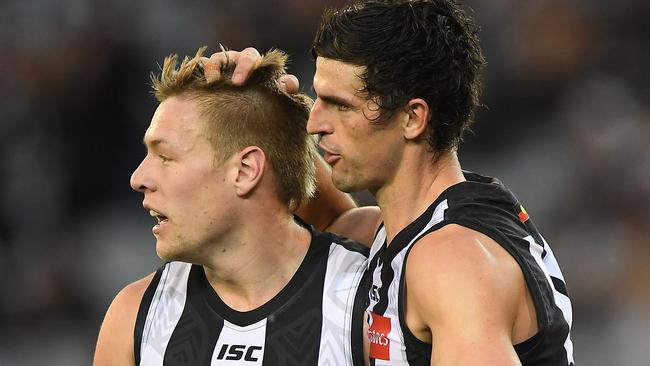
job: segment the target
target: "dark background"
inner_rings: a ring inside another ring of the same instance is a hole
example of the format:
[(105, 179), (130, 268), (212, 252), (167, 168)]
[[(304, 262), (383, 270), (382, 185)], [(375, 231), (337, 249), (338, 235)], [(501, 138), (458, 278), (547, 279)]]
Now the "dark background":
[[(141, 139), (156, 105), (148, 89), (148, 76), (169, 53), (192, 54), (203, 44), (216, 51), (218, 41), (236, 50), (251, 45), (265, 51), (274, 46), (289, 52), (293, 59), (290, 70), (301, 78), (303, 90), (310, 91), (314, 65), (307, 52), (323, 8), (334, 1), (247, 1), (5, 0), (0, 5), (0, 274), (0, 365), (90, 365), (100, 321), (114, 294), (126, 284), (153, 271), (159, 265), (150, 229), (154, 222), (141, 207), (141, 195), (130, 190), (129, 177), (144, 155)], [(650, 215), (650, 95), (648, 66), (650, 62), (650, 2), (641, 0), (606, 1), (600, 0), (559, 1), (468, 0), (481, 27), (486, 58), (484, 104), (460, 154), (464, 168), (499, 177), (517, 194), (553, 248), (566, 277), (574, 307), (573, 338), (578, 365), (650, 365)]]

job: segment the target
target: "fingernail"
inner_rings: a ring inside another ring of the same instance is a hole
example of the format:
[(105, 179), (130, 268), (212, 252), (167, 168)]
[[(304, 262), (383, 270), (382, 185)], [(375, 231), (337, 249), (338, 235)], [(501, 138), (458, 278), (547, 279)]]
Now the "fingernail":
[(241, 83), (243, 80), (243, 76), (240, 74), (234, 74), (232, 77), (232, 82), (236, 84)]

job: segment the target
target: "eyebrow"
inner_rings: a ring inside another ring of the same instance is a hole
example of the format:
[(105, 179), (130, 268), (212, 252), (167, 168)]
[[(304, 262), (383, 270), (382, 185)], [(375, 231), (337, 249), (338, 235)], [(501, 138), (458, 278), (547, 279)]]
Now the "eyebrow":
[(312, 92), (316, 95), (316, 97), (329, 104), (340, 105), (346, 106), (349, 107), (353, 107), (354, 105), (351, 100), (345, 99), (345, 98), (332, 95), (319, 95), (316, 91), (313, 85), (311, 87)]
[(350, 107), (352, 107), (352, 103), (346, 99), (335, 96), (321, 95), (319, 95), (318, 98), (325, 102), (329, 104), (340, 105)]
[(144, 146), (148, 148), (149, 149), (154, 148), (160, 145), (167, 145), (170, 144), (166, 141), (162, 139), (155, 139), (148, 142), (147, 143), (146, 137), (144, 137), (142, 142)]

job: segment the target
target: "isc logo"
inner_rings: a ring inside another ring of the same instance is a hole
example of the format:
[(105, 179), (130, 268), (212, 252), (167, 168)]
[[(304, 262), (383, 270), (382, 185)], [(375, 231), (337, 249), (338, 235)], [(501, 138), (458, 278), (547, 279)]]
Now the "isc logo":
[(223, 344), (217, 356), (216, 360), (231, 360), (236, 361), (241, 360), (255, 362), (253, 361), (258, 361), (261, 352), (263, 348), (260, 346), (252, 346), (237, 344)]

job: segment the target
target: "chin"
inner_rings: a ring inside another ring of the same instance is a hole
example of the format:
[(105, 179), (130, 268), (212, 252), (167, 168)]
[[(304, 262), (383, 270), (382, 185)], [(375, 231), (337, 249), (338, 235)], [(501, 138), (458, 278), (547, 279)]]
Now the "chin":
[(177, 259), (172, 255), (171, 255), (165, 251), (160, 250), (156, 250), (157, 255), (161, 260), (166, 261), (174, 261)]
[(175, 248), (169, 246), (169, 244), (161, 243), (159, 240), (156, 245), (156, 252), (159, 258), (165, 261), (183, 261), (183, 253)]
[(346, 193), (352, 193), (361, 191), (366, 189), (368, 187), (362, 186), (364, 185), (357, 181), (352, 181), (349, 179), (346, 180), (344, 176), (341, 180), (341, 177), (335, 178), (337, 177), (332, 176), (332, 181), (335, 187), (339, 190)]

